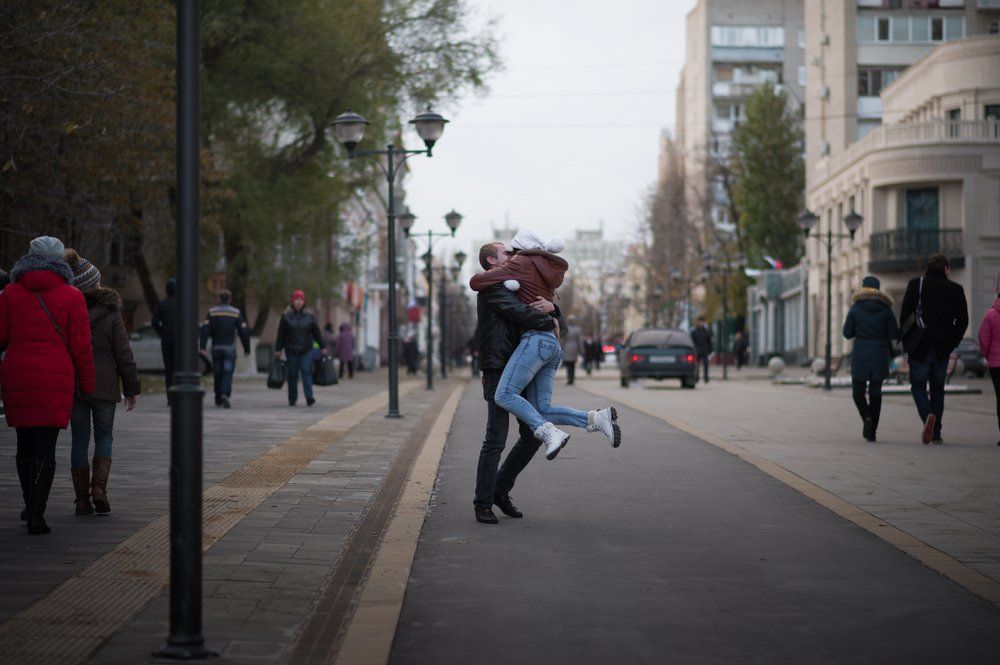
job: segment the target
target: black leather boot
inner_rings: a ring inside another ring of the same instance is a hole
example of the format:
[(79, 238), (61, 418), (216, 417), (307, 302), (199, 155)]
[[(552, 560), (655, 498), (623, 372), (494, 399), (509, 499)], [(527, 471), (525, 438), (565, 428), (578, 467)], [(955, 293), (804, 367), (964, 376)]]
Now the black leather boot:
[(51, 531), (44, 519), (44, 514), (55, 473), (55, 460), (30, 459), (29, 463), (31, 484), (27, 510), (28, 512), (27, 526), (29, 534), (34, 535), (47, 534)]
[(30, 459), (20, 455), (16, 455), (16, 466), (22, 492), (23, 499), (25, 507), (20, 514), (21, 521), (27, 521), (28, 517), (28, 512), (27, 508), (30, 491), (31, 483)]

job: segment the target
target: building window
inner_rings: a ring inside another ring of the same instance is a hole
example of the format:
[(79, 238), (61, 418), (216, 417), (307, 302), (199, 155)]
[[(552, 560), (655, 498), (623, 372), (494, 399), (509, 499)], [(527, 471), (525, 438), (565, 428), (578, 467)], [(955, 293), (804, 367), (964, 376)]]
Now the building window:
[(756, 26), (712, 26), (710, 33), (712, 46), (729, 47), (784, 47), (784, 28), (780, 27)]
[(944, 17), (930, 17), (930, 41), (943, 41), (944, 37)]
[(910, 37), (909, 33), (910, 27), (910, 17), (901, 16), (899, 17), (893, 17), (892, 25), (893, 29), (892, 40), (894, 42), (906, 42), (910, 41)]
[(992, 105), (984, 105), (984, 115), (985, 119), (990, 120), (1000, 120), (1000, 104), (996, 104)]
[(800, 29), (798, 32), (798, 47), (804, 49), (806, 46), (806, 35), (804, 29)]
[(805, 87), (807, 82), (806, 73), (806, 68), (803, 64), (798, 67), (798, 84), (803, 87)]
[(939, 196), (937, 188), (906, 189), (906, 226), (907, 230), (931, 233), (939, 230)]
[(901, 69), (890, 67), (861, 67), (858, 73), (858, 96), (878, 96), (882, 90), (899, 76)]
[(876, 20), (876, 40), (882, 42), (888, 42), (890, 38), (891, 19), (888, 17), (878, 17)]
[(989, 25), (989, 34), (1000, 34), (1000, 21), (991, 21)]
[(915, 42), (925, 42), (929, 41), (929, 21), (922, 17), (913, 17), (911, 39)]
[(857, 20), (857, 37), (858, 41), (863, 43), (867, 42), (871, 42), (875, 40), (874, 26), (874, 22), (871, 16), (859, 16)]
[(965, 28), (964, 23), (964, 17), (958, 16), (948, 16), (945, 20), (945, 39), (948, 40), (959, 39), (964, 37)]
[(950, 121), (957, 121), (961, 120), (961, 108), (956, 108), (954, 109), (949, 109), (947, 112), (947, 119)]

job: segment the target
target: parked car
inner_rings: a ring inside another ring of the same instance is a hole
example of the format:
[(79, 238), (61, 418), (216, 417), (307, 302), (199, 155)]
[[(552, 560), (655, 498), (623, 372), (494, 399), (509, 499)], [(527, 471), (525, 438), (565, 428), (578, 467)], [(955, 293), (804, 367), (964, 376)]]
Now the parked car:
[(620, 378), (622, 387), (628, 387), (631, 381), (640, 378), (649, 378), (660, 380), (667, 378), (680, 379), (683, 388), (694, 388), (697, 382), (697, 361), (692, 340), (687, 332), (675, 329), (649, 328), (632, 332), (623, 345), (620, 354)]
[[(164, 372), (164, 367), (159, 336), (151, 325), (147, 324), (137, 329), (131, 333), (130, 338), (133, 353), (139, 372)], [(212, 373), (212, 362), (206, 354), (200, 354), (200, 365), (202, 376)]]
[(964, 339), (957, 348), (956, 352), (963, 364), (965, 372), (974, 372), (976, 376), (982, 378), (987, 372), (987, 363), (984, 357), (981, 353), (978, 341), (970, 339)]

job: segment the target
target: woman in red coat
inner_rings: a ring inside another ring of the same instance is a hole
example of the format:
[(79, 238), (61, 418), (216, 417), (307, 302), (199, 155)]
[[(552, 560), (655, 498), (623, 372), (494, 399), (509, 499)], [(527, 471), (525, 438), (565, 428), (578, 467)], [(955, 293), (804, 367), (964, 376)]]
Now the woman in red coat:
[(25, 511), (21, 513), (30, 534), (50, 533), (43, 515), (55, 472), (55, 446), (59, 430), (68, 427), (76, 390), (89, 394), (94, 389), (94, 370), (88, 310), (82, 293), (68, 284), (74, 273), (62, 259), (64, 244), (55, 238), (45, 236), (31, 240), (30, 251), (15, 264), (11, 272), (12, 283), (0, 293), (0, 346), (8, 345), (0, 370), (0, 383), (7, 424), (17, 430), (17, 469), (25, 501)]

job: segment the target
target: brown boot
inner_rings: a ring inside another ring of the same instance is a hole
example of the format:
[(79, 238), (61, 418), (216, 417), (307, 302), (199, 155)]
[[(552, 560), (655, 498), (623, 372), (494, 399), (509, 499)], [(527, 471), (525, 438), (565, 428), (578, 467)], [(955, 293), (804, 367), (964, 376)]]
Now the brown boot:
[(107, 494), (107, 482), (111, 466), (112, 458), (95, 456), (93, 459), (93, 478), (91, 484), (91, 493), (93, 500), (95, 511), (100, 514), (110, 512), (111, 508)]
[(71, 469), (72, 480), (75, 493), (75, 514), (79, 516), (82, 515), (89, 515), (94, 513), (94, 508), (90, 501), (90, 466)]

